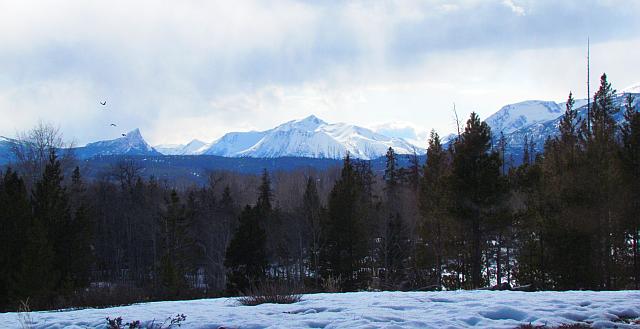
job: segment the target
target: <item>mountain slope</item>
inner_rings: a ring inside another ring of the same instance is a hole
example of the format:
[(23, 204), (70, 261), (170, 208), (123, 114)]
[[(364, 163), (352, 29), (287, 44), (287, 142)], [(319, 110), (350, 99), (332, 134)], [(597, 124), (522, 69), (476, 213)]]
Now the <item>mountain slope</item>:
[(206, 143), (196, 139), (186, 144), (172, 144), (158, 145), (154, 147), (157, 151), (164, 155), (192, 155), (201, 153), (207, 145)]
[(274, 158), (287, 156), (336, 159), (343, 158), (348, 151), (354, 158), (367, 159), (373, 159), (384, 155), (391, 146), (398, 154), (420, 153), (424, 153), (424, 149), (419, 148), (402, 139), (389, 137), (376, 133), (369, 129), (342, 123), (330, 124), (312, 115), (306, 118), (287, 122), (272, 129), (260, 132), (236, 132), (227, 134), (212, 144), (203, 154), (236, 157)]
[(486, 119), (487, 124), (491, 127), (493, 132), (497, 135), (501, 132), (507, 134), (536, 123), (545, 122), (557, 118), (562, 115), (563, 111), (559, 104), (549, 101), (530, 100), (504, 106), (498, 111)]
[[(505, 134), (506, 139), (510, 149), (512, 149), (512, 153), (517, 153), (516, 151), (523, 147), (525, 138), (534, 143), (537, 150), (541, 151), (547, 138), (557, 136), (559, 132), (558, 129), (562, 114), (555, 119), (534, 123), (516, 130), (509, 134)], [(613, 117), (620, 125), (624, 119), (623, 113), (624, 111), (624, 105), (626, 94), (617, 94), (613, 99), (613, 104), (620, 109)], [(578, 116), (579, 120), (586, 120), (587, 116), (587, 104), (577, 107)], [(640, 93), (634, 94), (635, 98), (633, 105), (636, 109), (640, 109)]]

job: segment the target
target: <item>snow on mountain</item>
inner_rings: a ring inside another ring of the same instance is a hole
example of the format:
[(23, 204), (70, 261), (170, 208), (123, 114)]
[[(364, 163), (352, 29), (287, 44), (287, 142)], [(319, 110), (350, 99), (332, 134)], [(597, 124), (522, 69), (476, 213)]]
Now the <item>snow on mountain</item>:
[[(534, 143), (535, 147), (538, 151), (542, 150), (544, 143), (547, 138), (556, 136), (559, 132), (558, 129), (562, 114), (556, 118), (550, 120), (537, 122), (521, 128), (514, 131), (509, 134), (505, 134), (508, 147), (518, 150), (522, 148), (525, 138)], [(612, 99), (614, 107), (621, 109), (612, 116), (616, 122), (621, 123), (624, 119), (623, 115), (624, 109), (625, 96), (622, 94), (618, 94)], [(581, 102), (583, 106), (576, 106), (579, 121), (580, 120), (586, 120), (587, 116), (587, 106), (586, 102)], [(640, 95), (635, 95), (637, 96), (633, 104), (636, 109), (640, 109)], [(564, 114), (564, 108), (562, 112)]]
[(251, 131), (249, 132), (234, 132), (225, 134), (223, 137), (211, 143), (209, 147), (202, 152), (202, 154), (230, 157), (238, 156), (239, 153), (251, 147), (257, 143), (263, 138), (265, 134), (264, 132)]
[(95, 142), (87, 144), (83, 147), (79, 147), (74, 149), (76, 155), (81, 158), (88, 158), (101, 155), (162, 155), (152, 147), (145, 141), (140, 132), (139, 129), (134, 129), (126, 134), (125, 136), (115, 139)]
[(272, 129), (260, 132), (236, 132), (227, 134), (213, 143), (203, 154), (217, 155), (231, 157), (245, 157), (270, 158), (291, 156), (296, 157), (327, 158), (343, 158), (348, 151), (354, 158), (367, 159), (373, 159), (384, 155), (389, 147), (393, 147), (396, 153), (403, 154), (419, 153), (424, 153), (424, 149), (415, 146), (403, 139), (385, 136), (369, 129), (343, 123), (330, 124), (312, 115), (306, 118), (287, 122)]
[(530, 100), (504, 106), (497, 112), (490, 116), (485, 120), (495, 134), (503, 133), (508, 134), (533, 124), (552, 120), (561, 116), (563, 111), (559, 104), (549, 101)]
[(195, 139), (190, 142), (186, 144), (168, 144), (153, 146), (157, 151), (164, 155), (193, 155), (202, 153), (207, 145), (206, 143), (196, 139)]
[(640, 94), (640, 83), (636, 83), (636, 84), (631, 85), (619, 91), (618, 94), (632, 93), (633, 94)]

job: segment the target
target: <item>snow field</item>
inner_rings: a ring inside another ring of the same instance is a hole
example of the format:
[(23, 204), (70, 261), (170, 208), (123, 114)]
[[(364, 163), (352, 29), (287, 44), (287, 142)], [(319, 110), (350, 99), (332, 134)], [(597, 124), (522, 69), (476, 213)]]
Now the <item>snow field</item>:
[[(579, 322), (589, 323), (596, 328), (640, 328), (640, 326), (627, 323), (620, 320), (640, 318), (640, 291), (593, 292), (589, 291), (547, 292), (477, 291), (452, 291), (448, 292), (364, 292), (337, 294), (319, 294), (305, 295), (300, 303), (284, 305), (266, 304), (255, 306), (240, 306), (234, 298), (225, 298), (185, 301), (157, 302), (102, 309), (91, 309), (67, 311), (35, 312), (31, 313), (35, 328), (48, 329), (106, 328), (106, 317), (122, 317), (124, 321), (140, 320), (146, 324), (155, 319), (157, 323), (171, 316), (182, 313), (188, 316), (181, 328), (200, 328), (204, 329), (235, 328), (253, 329), (264, 328), (348, 328), (352, 329), (383, 328), (513, 328), (521, 324), (552, 325)], [(20, 328), (17, 313), (1, 313), (0, 326), (8, 328)]]

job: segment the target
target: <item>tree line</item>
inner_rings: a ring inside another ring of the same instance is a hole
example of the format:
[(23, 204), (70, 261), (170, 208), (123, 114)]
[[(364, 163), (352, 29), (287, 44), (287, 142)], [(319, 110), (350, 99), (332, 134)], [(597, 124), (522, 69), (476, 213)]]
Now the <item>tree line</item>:
[[(144, 169), (131, 161), (121, 161), (100, 179), (83, 180), (82, 170), (68, 155), (59, 156), (58, 131), (39, 125), (16, 150), (18, 161), (0, 174), (0, 309), (12, 309), (28, 297), (38, 308), (92, 304), (125, 294), (133, 300), (190, 298), (200, 296), (238, 295), (265, 281), (287, 282), (308, 291), (349, 291), (378, 289), (407, 290), (468, 289), (496, 286), (530, 285), (536, 289), (639, 289), (638, 238), (640, 230), (640, 117), (629, 95), (621, 109), (614, 105), (615, 92), (604, 74), (586, 120), (579, 115), (570, 93), (556, 136), (547, 138), (543, 151), (537, 155), (527, 141), (521, 166), (507, 166), (505, 141), (473, 112), (457, 137), (445, 145), (434, 130), (429, 137), (426, 163), (420, 164), (415, 156), (407, 168), (400, 168), (393, 148), (387, 151), (385, 172), (373, 172), (369, 162), (353, 159), (347, 154), (341, 167), (323, 171), (264, 172), (259, 176), (212, 172), (208, 185), (180, 188), (144, 175)], [(622, 114), (622, 125), (614, 118)]]

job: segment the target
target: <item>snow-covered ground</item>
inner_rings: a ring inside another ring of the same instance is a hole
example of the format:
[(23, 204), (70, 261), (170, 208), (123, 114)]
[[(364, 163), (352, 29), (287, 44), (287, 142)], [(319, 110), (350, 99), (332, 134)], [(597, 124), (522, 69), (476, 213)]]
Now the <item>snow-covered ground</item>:
[[(120, 316), (125, 320), (160, 321), (183, 312), (187, 317), (181, 328), (350, 328), (464, 328), (468, 327), (485, 328), (513, 328), (521, 324), (556, 325), (564, 323), (585, 322), (599, 328), (640, 328), (640, 325), (626, 324), (619, 319), (640, 318), (640, 291), (597, 292), (579, 291), (563, 292), (453, 291), (449, 292), (362, 292), (358, 293), (305, 295), (300, 303), (285, 305), (264, 304), (257, 306), (241, 306), (233, 299), (224, 298), (187, 301), (146, 303), (114, 308), (51, 312), (35, 312), (30, 315), (35, 323), (34, 328), (106, 328), (106, 317), (114, 318)], [(17, 313), (2, 313), (0, 317), (0, 326), (8, 328), (20, 328)]]

